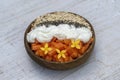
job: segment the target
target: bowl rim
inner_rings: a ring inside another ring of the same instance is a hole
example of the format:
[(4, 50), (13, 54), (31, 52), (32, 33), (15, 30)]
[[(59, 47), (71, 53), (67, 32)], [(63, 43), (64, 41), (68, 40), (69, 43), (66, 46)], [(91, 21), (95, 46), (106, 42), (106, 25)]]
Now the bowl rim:
[[(93, 48), (94, 48), (96, 38), (95, 37), (95, 32), (92, 25), (91, 24), (87, 19), (78, 14), (70, 12), (67, 12), (68, 13), (76, 15), (84, 19), (90, 26), (92, 33), (93, 41), (89, 47), (82, 56), (79, 57), (71, 61), (65, 62), (60, 62), (48, 61), (40, 57), (35, 55), (35, 54), (31, 49), (28, 42), (27, 41), (26, 37), (28, 32), (29, 32), (32, 27), (31, 24), (35, 22), (33, 21), (37, 20), (35, 18), (29, 25), (25, 31), (24, 36), (24, 41), (25, 49), (31, 51), (26, 53), (30, 54), (39, 60), (44, 61), (48, 63), (55, 64), (68, 64), (76, 61), (82, 58)], [(47, 14), (52, 14), (58, 12), (56, 11), (57, 12), (51, 12)], [(60, 12), (64, 12), (66, 11), (58, 11)]]

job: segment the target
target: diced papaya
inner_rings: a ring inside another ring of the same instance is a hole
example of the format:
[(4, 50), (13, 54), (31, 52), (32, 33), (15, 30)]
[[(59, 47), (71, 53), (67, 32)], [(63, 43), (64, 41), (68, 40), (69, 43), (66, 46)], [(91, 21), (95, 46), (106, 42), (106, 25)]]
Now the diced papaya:
[(93, 38), (92, 38), (82, 47), (81, 52), (82, 54), (88, 49), (93, 40)]
[(35, 55), (40, 56), (39, 52), (37, 51), (36, 50)]
[(71, 50), (72, 48), (70, 46), (66, 48), (66, 52), (69, 56), (70, 55), (72, 51)]
[(32, 48), (32, 46), (36, 46), (37, 44), (36, 43), (32, 43), (31, 46)]
[(54, 49), (53, 47), (52, 50), (48, 52), (49, 57), (50, 56), (54, 56), (53, 55), (57, 54), (56, 51), (55, 47)]
[(83, 53), (86, 51), (86, 47), (84, 45), (81, 50), (81, 54), (85, 54)]
[(79, 53), (78, 50), (79, 49), (73, 48), (69, 48), (71, 47), (67, 48), (67, 52), (69, 53), (69, 57), (70, 56), (73, 58), (77, 58)]
[[(69, 56), (69, 52), (68, 54), (66, 51), (65, 56)], [(67, 51), (66, 48), (65, 50)]]
[(69, 61), (72, 61), (73, 59), (71, 56), (70, 57)]
[(62, 40), (56, 40), (57, 43), (60, 43), (64, 44), (64, 41)]
[(33, 44), (32, 46), (31, 44), (31, 49), (35, 51), (40, 49), (41, 45), (37, 45)]
[(63, 42), (64, 40), (64, 44), (69, 45), (70, 45), (71, 41), (70, 39), (64, 39)]
[(83, 43), (81, 40), (79, 44), (82, 49)]
[(80, 45), (80, 49), (78, 49), (80, 55), (82, 52), (83, 51), (81, 51), (83, 47), (84, 44), (81, 40), (79, 44)]
[(51, 44), (50, 42), (49, 42), (45, 42), (40, 44), (42, 45), (40, 46), (45, 47), (45, 46), (47, 43), (50, 48)]
[(61, 50), (65, 48), (65, 45), (61, 43), (57, 43), (53, 42), (52, 45), (54, 47)]
[(66, 58), (64, 58), (64, 62), (66, 62), (70, 61), (70, 56), (66, 56)]
[(53, 37), (51, 41), (52, 42), (56, 42), (56, 40), (59, 40), (55, 37)]
[(50, 61), (52, 61), (52, 57), (51, 57), (47, 55), (45, 58), (45, 60)]
[(58, 61), (57, 54), (56, 54), (54, 55), (53, 55), (52, 59), (53, 57), (53, 61)]
[(78, 57), (78, 52), (73, 52), (72, 54), (71, 52), (71, 57), (74, 59)]
[(64, 62), (68, 62), (69, 61), (69, 57), (68, 55), (65, 59), (64, 57)]
[(64, 59), (63, 58), (59, 58), (58, 61), (59, 62), (64, 62)]
[(83, 44), (82, 42), (82, 48), (78, 51), (82, 54), (86, 53), (85, 52), (89, 47), (93, 40), (93, 38), (91, 38), (88, 42)]
[(91, 38), (89, 42), (89, 43), (93, 42), (94, 38)]
[(66, 56), (68, 57), (64, 58), (64, 62), (72, 61), (74, 59), (70, 56)]
[(36, 51), (35, 54), (41, 57), (44, 57), (45, 55), (43, 51), (39, 49), (39, 50)]

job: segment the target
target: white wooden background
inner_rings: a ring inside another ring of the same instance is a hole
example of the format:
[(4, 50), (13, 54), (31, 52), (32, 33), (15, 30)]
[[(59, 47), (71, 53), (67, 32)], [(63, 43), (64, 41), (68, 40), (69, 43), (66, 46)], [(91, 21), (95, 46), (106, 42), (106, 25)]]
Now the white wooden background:
[[(0, 0), (0, 80), (120, 80), (120, 0)], [(63, 71), (56, 71), (47, 69), (40, 66), (33, 61), (31, 59), (27, 54), (24, 47), (24, 43), (23, 40), (24, 36), (24, 32), (27, 27), (31, 21), (35, 19), (37, 16), (42, 15), (49, 12), (53, 12), (54, 11), (67, 11), (76, 13), (81, 15), (88, 19), (92, 24), (94, 27), (96, 34), (96, 43), (95, 48), (91, 56), (88, 61), (84, 64), (83, 65), (71, 70)]]

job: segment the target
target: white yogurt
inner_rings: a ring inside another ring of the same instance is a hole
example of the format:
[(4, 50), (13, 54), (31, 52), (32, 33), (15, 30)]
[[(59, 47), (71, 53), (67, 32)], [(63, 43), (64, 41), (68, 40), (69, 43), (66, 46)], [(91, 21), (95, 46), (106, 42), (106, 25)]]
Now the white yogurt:
[(61, 40), (66, 39), (76, 39), (74, 40), (79, 39), (85, 43), (89, 41), (92, 36), (92, 33), (90, 29), (85, 27), (80, 27), (76, 28), (74, 25), (62, 24), (61, 24), (57, 26), (53, 25), (49, 25), (49, 27), (44, 26), (46, 25), (36, 27), (30, 31), (27, 35), (27, 40), (28, 42), (33, 43), (35, 40), (36, 39), (40, 42), (50, 42), (53, 37), (55, 37)]

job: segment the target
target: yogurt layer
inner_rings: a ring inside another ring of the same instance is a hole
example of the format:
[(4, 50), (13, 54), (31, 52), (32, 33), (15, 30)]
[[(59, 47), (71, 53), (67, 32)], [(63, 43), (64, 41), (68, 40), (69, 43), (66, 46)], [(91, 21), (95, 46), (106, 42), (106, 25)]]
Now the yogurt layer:
[(50, 25), (47, 27), (44, 25), (35, 27), (35, 28), (30, 31), (27, 35), (27, 41), (31, 43), (35, 42), (35, 38), (36, 39), (40, 42), (50, 42), (53, 37), (55, 37), (59, 39), (59, 40), (68, 39), (75, 39), (75, 40), (79, 39), (85, 43), (89, 41), (92, 36), (92, 33), (90, 29), (83, 26), (81, 27), (76, 28), (74, 25), (62, 24), (61, 24), (57, 26), (55, 25)]

